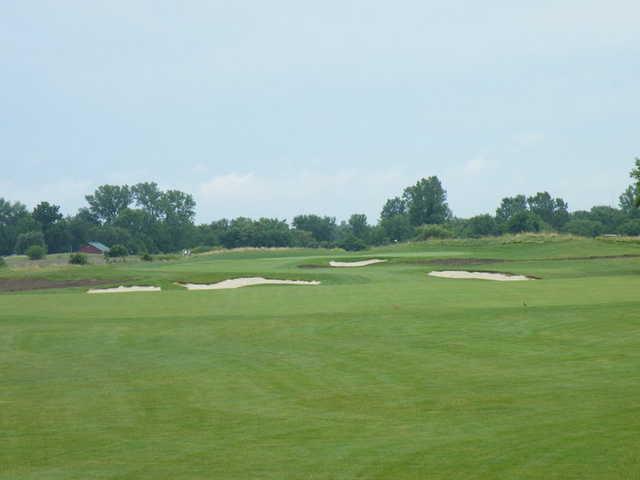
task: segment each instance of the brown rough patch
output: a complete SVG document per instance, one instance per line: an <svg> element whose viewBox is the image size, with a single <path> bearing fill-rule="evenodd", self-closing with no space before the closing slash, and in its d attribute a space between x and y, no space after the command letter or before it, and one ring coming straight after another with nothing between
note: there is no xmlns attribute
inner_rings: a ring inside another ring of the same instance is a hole
<svg viewBox="0 0 640 480"><path fill-rule="evenodd" d="M61 280L52 280L40 278L7 278L5 279L0 279L0 292L10 292L61 288L103 285L113 283L113 281L108 281L96 279Z"/></svg>

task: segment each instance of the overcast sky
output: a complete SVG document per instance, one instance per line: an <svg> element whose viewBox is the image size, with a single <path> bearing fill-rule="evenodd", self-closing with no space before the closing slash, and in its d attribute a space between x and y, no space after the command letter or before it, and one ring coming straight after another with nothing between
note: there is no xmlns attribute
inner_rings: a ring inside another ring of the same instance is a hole
<svg viewBox="0 0 640 480"><path fill-rule="evenodd" d="M238 216L289 218L298 213L322 213L344 218L354 212L365 212L374 222L384 201L421 177L438 174L447 190L454 214L464 216L493 211L503 196L547 190L566 199L573 211L597 204L616 205L618 196L628 184L634 157L640 155L640 4L637 0L409 1L347 0L195 1L53 1L3 0L0 4L0 196L32 205L42 200L59 203L67 214L84 205L84 196L100 184L151 181L195 194L199 221Z"/></svg>

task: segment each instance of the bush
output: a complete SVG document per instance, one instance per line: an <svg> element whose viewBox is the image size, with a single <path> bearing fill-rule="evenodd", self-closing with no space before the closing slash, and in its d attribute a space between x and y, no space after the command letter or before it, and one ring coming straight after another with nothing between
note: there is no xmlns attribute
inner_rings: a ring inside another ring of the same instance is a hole
<svg viewBox="0 0 640 480"><path fill-rule="evenodd" d="M84 265L88 264L88 256L82 253L72 253L69 258L69 264L80 265Z"/></svg>
<svg viewBox="0 0 640 480"><path fill-rule="evenodd" d="M508 221L506 225L506 231L514 234L526 232L540 232L543 228L543 223L537 214L526 211L525 211L514 214Z"/></svg>
<svg viewBox="0 0 640 480"><path fill-rule="evenodd" d="M25 254L28 248L35 245L45 248L45 242L43 233L39 231L31 231L29 232L23 233L18 236L16 241L15 250L17 254Z"/></svg>
<svg viewBox="0 0 640 480"><path fill-rule="evenodd" d="M347 251L359 251L367 249L367 245L363 241L352 234L350 234L340 243L339 247Z"/></svg>
<svg viewBox="0 0 640 480"><path fill-rule="evenodd" d="M486 214L484 215L480 215L470 218L467 223L464 230L465 235L474 238L496 235L498 228L494 217L490 215Z"/></svg>
<svg viewBox="0 0 640 480"><path fill-rule="evenodd" d="M128 251L126 247L125 246L120 244L116 244L111 247L109 251L105 253L106 256L110 258L126 257L128 255Z"/></svg>
<svg viewBox="0 0 640 480"><path fill-rule="evenodd" d="M145 253L140 256L140 260L149 262L153 261L153 257L148 253Z"/></svg>
<svg viewBox="0 0 640 480"><path fill-rule="evenodd" d="M433 224L423 225L417 228L416 240L441 239L452 238L453 234L450 230L445 227L441 225Z"/></svg>
<svg viewBox="0 0 640 480"><path fill-rule="evenodd" d="M565 229L569 233L579 236L588 237L595 237L602 234L604 230L604 227L602 223L597 221L581 219L575 219L570 221L566 224Z"/></svg>
<svg viewBox="0 0 640 480"><path fill-rule="evenodd" d="M640 236L640 220L634 219L623 223L619 229L620 233L627 236Z"/></svg>
<svg viewBox="0 0 640 480"><path fill-rule="evenodd" d="M37 260L42 259L46 256L46 252L45 248L39 245L32 245L26 250L25 254L27 255L30 260Z"/></svg>

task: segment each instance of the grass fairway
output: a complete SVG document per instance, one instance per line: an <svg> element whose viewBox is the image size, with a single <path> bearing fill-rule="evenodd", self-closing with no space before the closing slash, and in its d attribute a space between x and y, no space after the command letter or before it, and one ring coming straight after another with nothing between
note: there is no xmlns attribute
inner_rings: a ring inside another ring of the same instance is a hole
<svg viewBox="0 0 640 480"><path fill-rule="evenodd" d="M0 279L103 279L106 284L162 285L163 292L89 296L82 287L0 293L0 479L494 479L640 479L640 257L640 244L568 239L538 239L517 243L483 240L402 245L349 256L344 253L308 250L246 252L199 256L179 261L74 267L52 266L36 270L0 269ZM174 281L206 282L241 276L323 281L321 286L262 286L220 291L184 291ZM538 276L543 280L509 283L430 278L427 272L441 269L490 270ZM325 266L334 259L386 258L388 262L364 268L332 269Z"/></svg>

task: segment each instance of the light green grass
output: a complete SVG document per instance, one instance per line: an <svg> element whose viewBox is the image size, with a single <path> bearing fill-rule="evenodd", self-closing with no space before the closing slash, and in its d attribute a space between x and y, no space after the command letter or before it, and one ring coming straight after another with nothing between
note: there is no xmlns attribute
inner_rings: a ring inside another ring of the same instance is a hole
<svg viewBox="0 0 640 480"><path fill-rule="evenodd" d="M78 289L0 295L0 479L477 479L623 479L640 477L640 259L635 257L570 260L577 257L608 257L640 254L638 244L550 238L542 242L502 243L497 241L439 242L396 246L357 254L310 250L224 253L170 262L41 269L37 273L3 269L0 276L38 275L50 278L99 278L160 285L169 289L164 292L91 296ZM177 280L208 281L250 275L323 280L318 287L266 286L224 291L187 292L172 284ZM431 269L502 270L540 276L543 280L519 283L445 280L426 276ZM351 259L383 257L390 262L360 269L322 268L333 258ZM468 266L443 266L424 263L435 258L481 258L508 261ZM311 263L321 268L298 268Z"/></svg>

